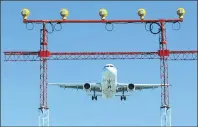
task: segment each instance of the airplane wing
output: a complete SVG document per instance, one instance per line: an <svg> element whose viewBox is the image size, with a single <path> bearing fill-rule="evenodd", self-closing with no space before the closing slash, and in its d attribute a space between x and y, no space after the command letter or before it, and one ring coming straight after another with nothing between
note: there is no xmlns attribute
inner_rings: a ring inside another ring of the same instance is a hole
<svg viewBox="0 0 198 127"><path fill-rule="evenodd" d="M160 84L139 84L125 83L118 83L117 88L117 92L122 92L124 89L124 91L137 90L151 89L155 89L160 87L164 85ZM168 85L167 83L166 86Z"/></svg>
<svg viewBox="0 0 198 127"><path fill-rule="evenodd" d="M48 83L48 85L53 85L61 87L59 88L64 88L77 89L78 90L79 89L84 90L82 89L89 91L94 91L95 90L97 92L101 92L101 84L99 83ZM84 86L85 84L89 85L89 89L88 86L86 90Z"/></svg>

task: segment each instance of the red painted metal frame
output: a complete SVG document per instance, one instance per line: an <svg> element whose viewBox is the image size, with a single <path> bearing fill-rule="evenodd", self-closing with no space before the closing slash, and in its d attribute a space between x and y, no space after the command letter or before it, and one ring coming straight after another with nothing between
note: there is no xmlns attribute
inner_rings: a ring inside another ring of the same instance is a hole
<svg viewBox="0 0 198 127"><path fill-rule="evenodd" d="M138 23L136 22L148 23L163 22L181 22L184 20L182 19L160 19L156 20L23 20L24 23L51 23L49 22L54 23L124 23L122 22L129 23Z"/></svg>
<svg viewBox="0 0 198 127"><path fill-rule="evenodd" d="M171 114L169 114L167 113L170 108L169 101L169 86L165 85L168 84L169 84L168 81L168 58L169 54L167 53L161 53L164 54L160 56L160 74L161 84L164 86L161 86L161 114L162 112L161 116L162 120L161 118L161 126L170 126L170 120ZM160 39L161 41L159 46L160 50L158 51L168 51L169 53L169 50L167 50L166 33L165 29L164 22L160 22L161 26L161 37Z"/></svg>
<svg viewBox="0 0 198 127"><path fill-rule="evenodd" d="M38 108L42 111L44 110L48 110L48 100L47 93L48 77L48 69L47 58L45 57L41 57L40 55L39 59L40 57L40 108ZM41 29L40 34L41 39L39 40L41 40L40 45L40 52L38 53L45 51L49 50L48 49L48 39L47 34L46 25L47 24L43 23L43 29Z"/></svg>
<svg viewBox="0 0 198 127"><path fill-rule="evenodd" d="M104 60L109 59L113 60L124 59L160 59L159 52L53 52L49 53L52 54L46 59L49 60ZM40 61L39 52L24 52L20 51L16 52L11 52L7 51L9 52L4 52L5 57L5 61ZM197 60L197 57L198 51L170 51L170 55L168 56L168 60Z"/></svg>
<svg viewBox="0 0 198 127"><path fill-rule="evenodd" d="M182 19L159 19L157 20L23 20L23 23L41 23L43 24L42 35L42 41L40 45L40 51L36 52L4 52L5 56L5 61L40 61L40 71L41 69L40 77L41 81L40 86L40 109L44 109L42 110L48 109L47 96L47 60L93 60L116 59L160 59L160 73L161 81L164 86L162 87L161 96L161 108L166 109L164 108L169 108L169 97L168 86L165 86L165 84L168 84L168 67L167 60L197 60L197 55L198 51L168 51L167 46L165 38L165 32L164 23L169 22L173 23L176 22L181 22L184 20ZM154 23L159 22L161 25L161 39L160 48L158 52L54 52L50 53L47 48L48 48L47 38L47 34L45 26L46 23L138 23L136 22L143 23ZM166 122L166 118L162 118L165 120ZM187 56L190 54L192 56ZM180 56L181 54L184 56Z"/></svg>

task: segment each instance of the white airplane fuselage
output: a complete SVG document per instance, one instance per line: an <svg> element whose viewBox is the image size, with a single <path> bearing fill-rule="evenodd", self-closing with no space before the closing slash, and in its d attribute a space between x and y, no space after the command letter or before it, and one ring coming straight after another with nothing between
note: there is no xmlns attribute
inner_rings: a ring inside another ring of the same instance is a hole
<svg viewBox="0 0 198 127"><path fill-rule="evenodd" d="M107 64L104 68L102 74L102 96L105 98L111 98L116 94L117 84L117 70L114 65L110 64Z"/></svg>

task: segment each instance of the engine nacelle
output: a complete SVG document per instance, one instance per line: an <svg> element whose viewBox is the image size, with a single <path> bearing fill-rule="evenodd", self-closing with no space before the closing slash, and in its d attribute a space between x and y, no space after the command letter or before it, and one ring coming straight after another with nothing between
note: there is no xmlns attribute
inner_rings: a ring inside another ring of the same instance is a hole
<svg viewBox="0 0 198 127"><path fill-rule="evenodd" d="M127 88L129 92L130 91L135 90L135 85L131 83L130 83Z"/></svg>
<svg viewBox="0 0 198 127"><path fill-rule="evenodd" d="M83 89L88 92L89 91L91 90L91 85L88 83L86 83L83 85Z"/></svg>

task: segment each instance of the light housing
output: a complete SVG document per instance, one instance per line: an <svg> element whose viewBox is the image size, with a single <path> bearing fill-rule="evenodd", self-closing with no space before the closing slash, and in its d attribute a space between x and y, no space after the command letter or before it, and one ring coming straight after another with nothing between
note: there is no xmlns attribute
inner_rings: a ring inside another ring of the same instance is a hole
<svg viewBox="0 0 198 127"><path fill-rule="evenodd" d="M60 15L61 15L63 20L66 20L69 14L69 11L66 9L64 8L60 10Z"/></svg>
<svg viewBox="0 0 198 127"><path fill-rule="evenodd" d="M105 20L106 16L108 15L108 11L105 9L103 8L99 10L99 14L101 18L101 20Z"/></svg>
<svg viewBox="0 0 198 127"><path fill-rule="evenodd" d="M142 8L141 8L139 9L138 10L138 15L139 15L141 20L143 20L146 14L146 10Z"/></svg>
<svg viewBox="0 0 198 127"><path fill-rule="evenodd" d="M185 13L185 9L183 8L178 8L177 11L177 13L180 19L183 19L183 17Z"/></svg>
<svg viewBox="0 0 198 127"><path fill-rule="evenodd" d="M29 15L30 15L30 11L26 8L24 8L23 10L22 8L21 15L22 15L24 20L26 20Z"/></svg>

